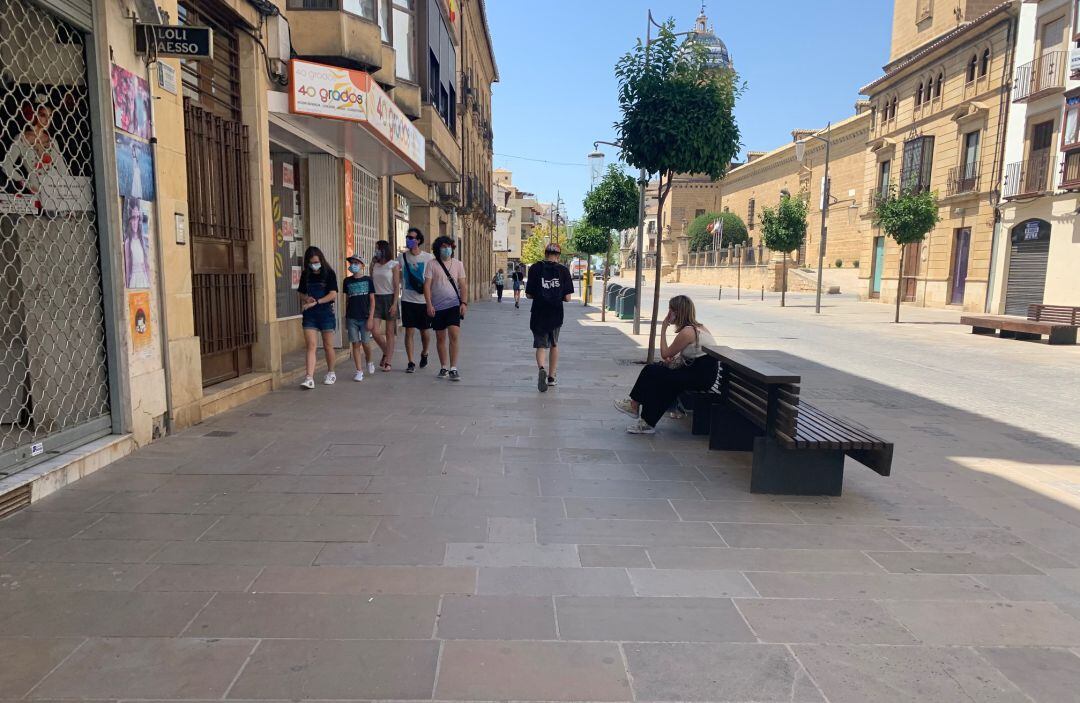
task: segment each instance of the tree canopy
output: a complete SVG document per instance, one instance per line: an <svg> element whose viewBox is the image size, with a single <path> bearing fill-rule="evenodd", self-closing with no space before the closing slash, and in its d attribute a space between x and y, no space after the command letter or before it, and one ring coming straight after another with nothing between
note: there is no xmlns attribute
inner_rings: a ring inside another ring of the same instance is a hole
<svg viewBox="0 0 1080 703"><path fill-rule="evenodd" d="M900 245L921 242L940 220L938 201L936 193L927 191L918 192L908 191L898 191L893 189L877 203L874 215L875 224Z"/></svg>
<svg viewBox="0 0 1080 703"><path fill-rule="evenodd" d="M610 229L598 227L586 221L576 223L570 242L571 247L577 252L588 256L608 253L612 247L614 240Z"/></svg>
<svg viewBox="0 0 1080 703"><path fill-rule="evenodd" d="M586 195L583 202L585 223L606 230L624 230L637 226L639 214L639 188L633 177L625 173L616 164L610 164L602 179Z"/></svg>
<svg viewBox="0 0 1080 703"><path fill-rule="evenodd" d="M801 198L784 195L775 208L763 207L761 218L764 245L771 250L786 253L796 250L804 243L807 230L807 202Z"/></svg>
<svg viewBox="0 0 1080 703"><path fill-rule="evenodd" d="M521 261L526 264L531 264L545 259L544 250L548 243L552 240L553 224L545 221L537 224L529 238L522 245ZM572 252L572 248L568 242L566 229L564 225L559 225L557 236L553 239L561 246L563 259L567 258Z"/></svg>
<svg viewBox="0 0 1080 703"><path fill-rule="evenodd" d="M709 226L718 220L723 222L722 238L720 244L722 248L732 245L742 244L746 242L748 238L747 228L742 220L737 214L730 212L713 213L704 214L695 218L688 227L689 246L692 251L701 251L710 249L713 244L713 233L708 230Z"/></svg>

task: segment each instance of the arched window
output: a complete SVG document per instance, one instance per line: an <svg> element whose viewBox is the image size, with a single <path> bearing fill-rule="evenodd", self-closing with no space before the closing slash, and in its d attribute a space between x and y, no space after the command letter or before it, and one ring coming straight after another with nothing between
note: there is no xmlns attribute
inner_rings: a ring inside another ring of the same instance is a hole
<svg viewBox="0 0 1080 703"><path fill-rule="evenodd" d="M979 70L979 76L984 78L988 74L991 56L990 48L986 48L983 52Z"/></svg>
<svg viewBox="0 0 1080 703"><path fill-rule="evenodd" d="M940 98L942 94L943 89L944 73L940 71L937 77L934 94L934 98Z"/></svg>
<svg viewBox="0 0 1080 703"><path fill-rule="evenodd" d="M894 96L892 99L890 109L890 120L895 120L897 111L897 98Z"/></svg>
<svg viewBox="0 0 1080 703"><path fill-rule="evenodd" d="M921 82L919 82L915 97L915 103L916 107L920 106L923 102L924 94L924 84Z"/></svg>
<svg viewBox="0 0 1080 703"><path fill-rule="evenodd" d="M970 60L968 64L967 77L968 82L973 82L976 78L976 73L978 64L978 60L977 55L973 55Z"/></svg>

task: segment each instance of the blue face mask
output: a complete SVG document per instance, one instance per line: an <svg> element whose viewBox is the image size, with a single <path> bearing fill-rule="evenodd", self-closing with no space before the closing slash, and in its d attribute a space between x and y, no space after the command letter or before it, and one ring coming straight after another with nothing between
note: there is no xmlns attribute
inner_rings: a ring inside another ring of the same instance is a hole
<svg viewBox="0 0 1080 703"><path fill-rule="evenodd" d="M360 273L361 269L361 265L357 264L349 264L349 271L354 274Z"/></svg>
<svg viewBox="0 0 1080 703"><path fill-rule="evenodd" d="M405 241L406 241L406 248L411 250L417 246L417 239L412 237L407 237Z"/></svg>
<svg viewBox="0 0 1080 703"><path fill-rule="evenodd" d="M453 254L453 250L451 247L447 247L443 246L440 251L443 259L448 259L452 258Z"/></svg>

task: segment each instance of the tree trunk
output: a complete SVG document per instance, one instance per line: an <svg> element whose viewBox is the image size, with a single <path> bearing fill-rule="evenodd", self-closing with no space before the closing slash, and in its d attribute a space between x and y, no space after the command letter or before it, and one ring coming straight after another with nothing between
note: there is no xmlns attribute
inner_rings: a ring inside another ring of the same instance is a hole
<svg viewBox="0 0 1080 703"><path fill-rule="evenodd" d="M786 307L787 272L787 252L783 252L782 255L782 285L781 306Z"/></svg>
<svg viewBox="0 0 1080 703"><path fill-rule="evenodd" d="M658 318L662 263L663 239L662 215L665 201L668 194L665 188L665 181L664 174L660 173L658 190L657 235L657 244L655 261L654 294L652 305L652 313L650 325L650 336L646 363L653 363L656 346L656 330ZM669 173L665 180L670 187L671 174Z"/></svg>
<svg viewBox="0 0 1080 703"><path fill-rule="evenodd" d="M898 280L894 323L899 323L900 319L900 311L903 287L903 270L905 254L907 245L900 245L898 269Z"/></svg>

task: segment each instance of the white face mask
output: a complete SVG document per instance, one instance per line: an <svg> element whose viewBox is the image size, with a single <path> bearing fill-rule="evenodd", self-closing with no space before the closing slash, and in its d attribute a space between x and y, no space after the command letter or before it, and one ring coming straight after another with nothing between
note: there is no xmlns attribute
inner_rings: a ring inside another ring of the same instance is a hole
<svg viewBox="0 0 1080 703"><path fill-rule="evenodd" d="M321 263L317 262L313 262L309 264L309 265L312 271L316 272L320 271L321 267Z"/></svg>

